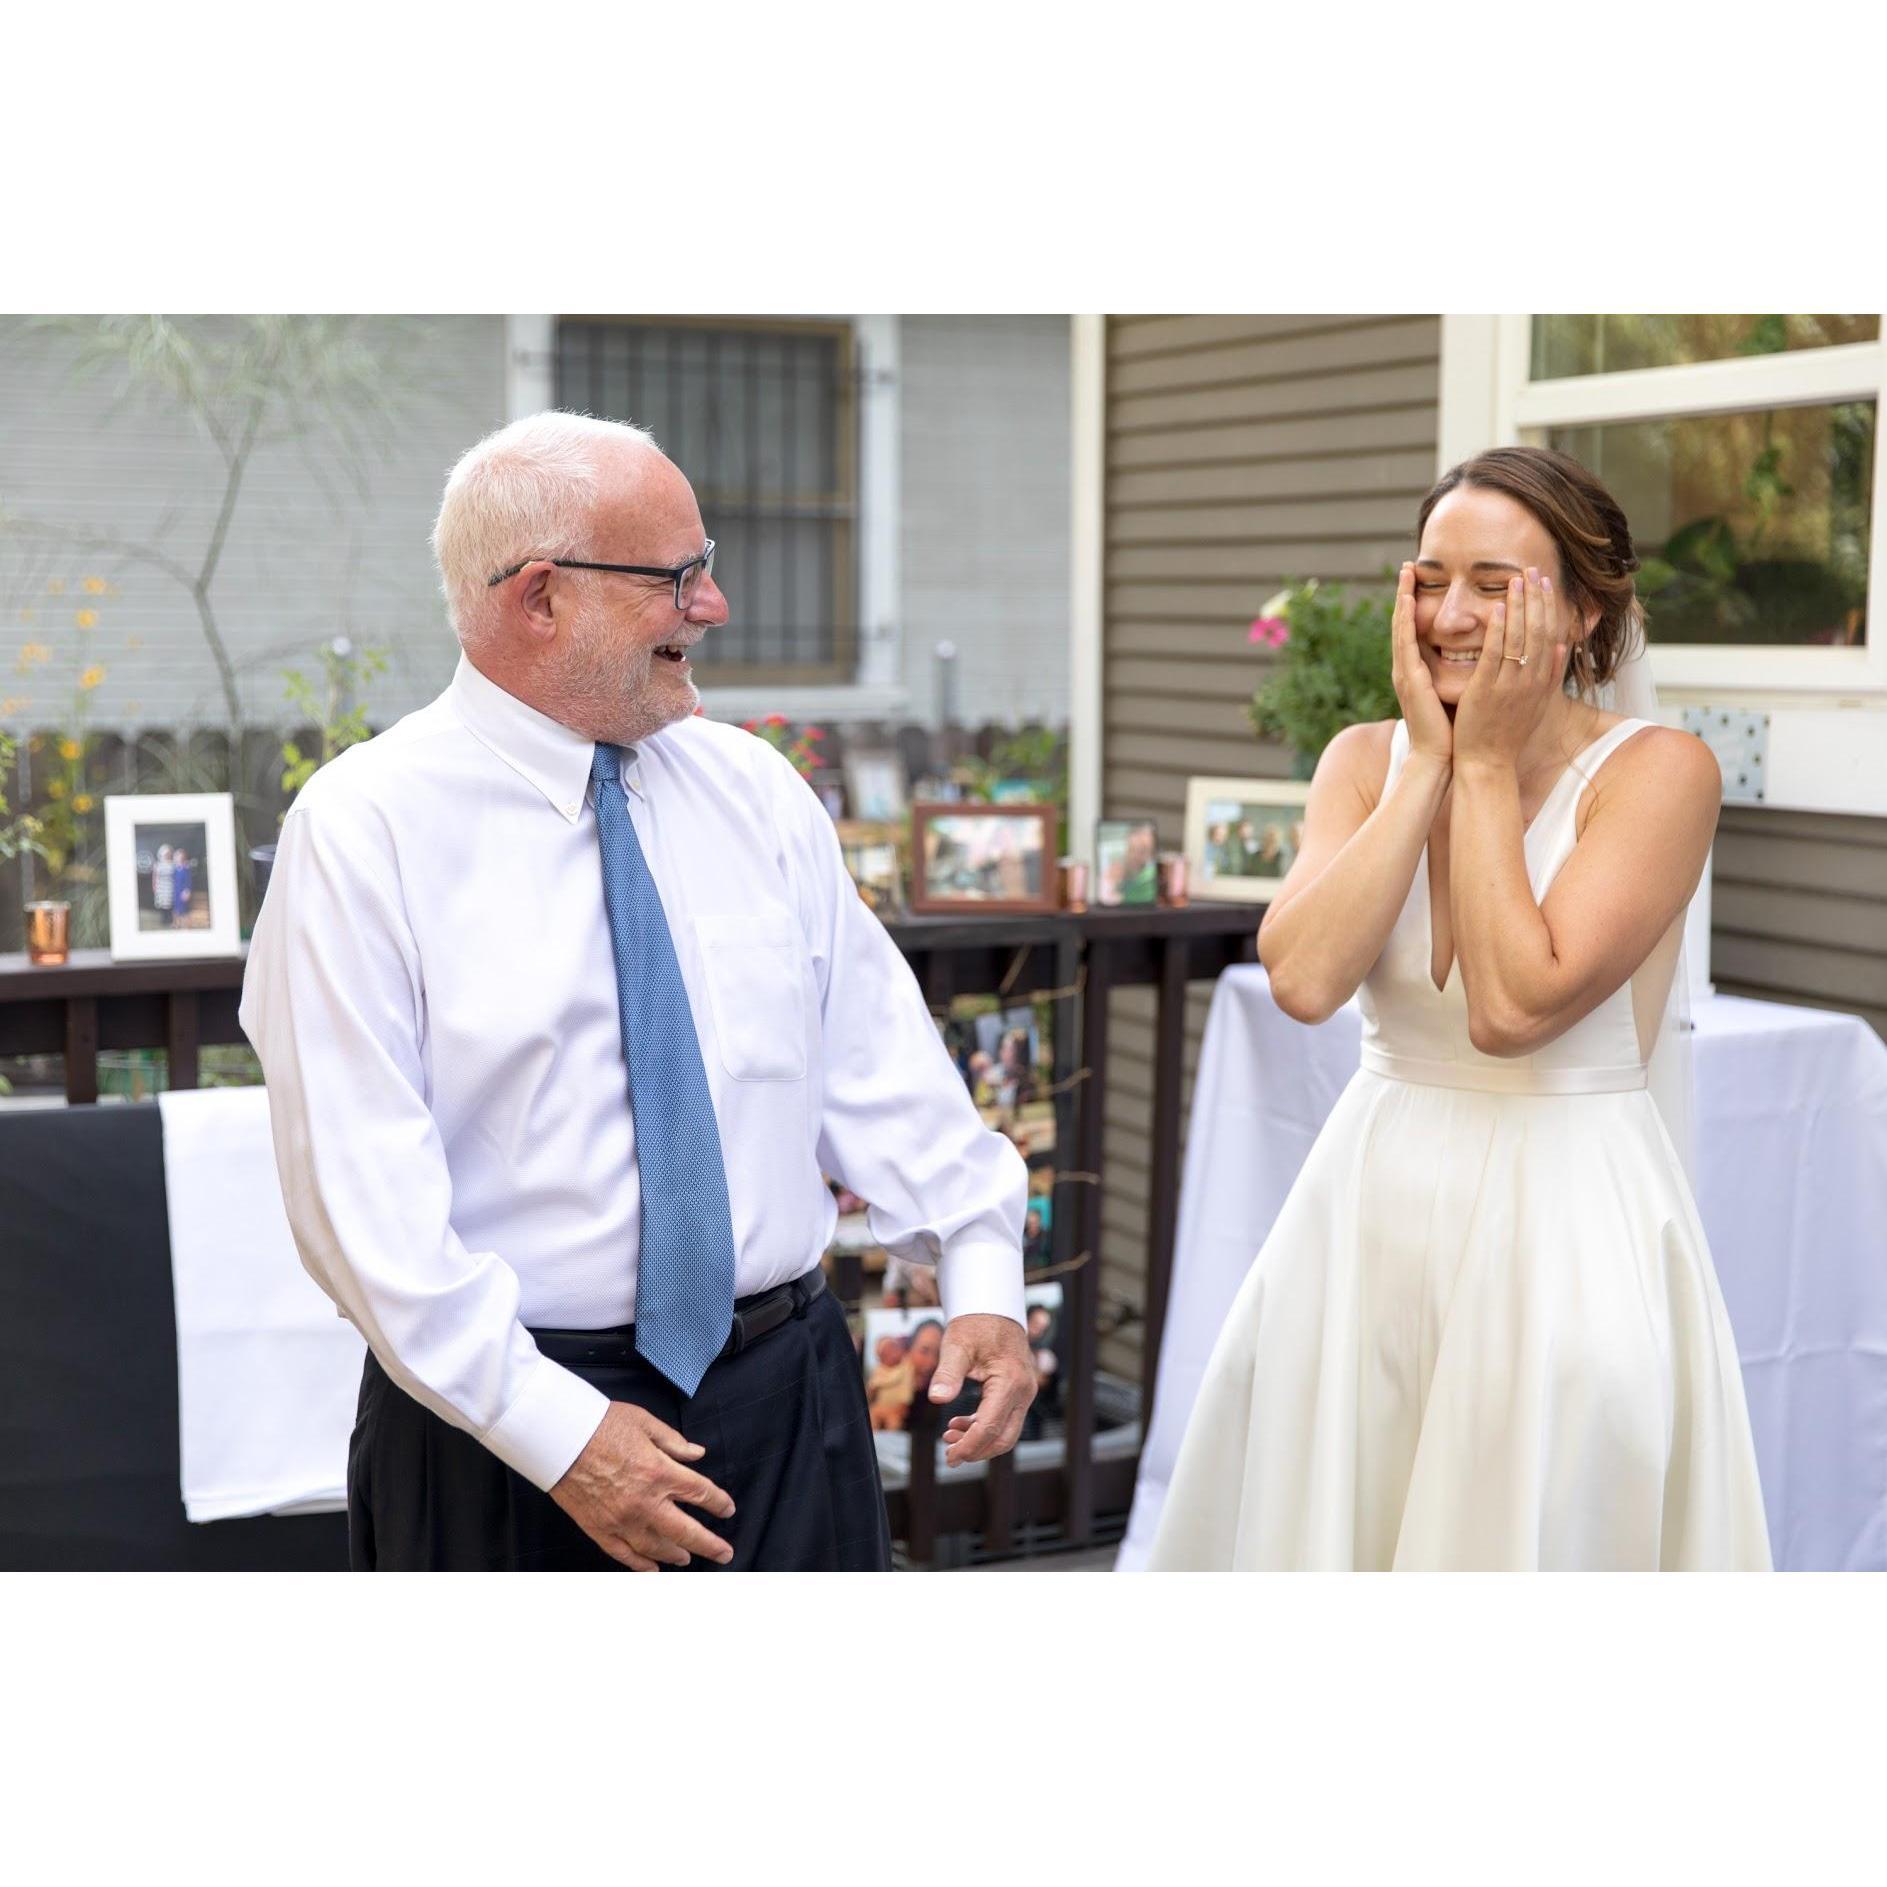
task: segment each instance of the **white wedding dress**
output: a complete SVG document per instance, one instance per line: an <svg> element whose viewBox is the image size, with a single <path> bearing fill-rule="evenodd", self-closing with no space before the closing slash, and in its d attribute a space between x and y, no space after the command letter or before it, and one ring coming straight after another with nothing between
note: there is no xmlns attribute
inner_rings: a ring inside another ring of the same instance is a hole
<svg viewBox="0 0 1887 1887"><path fill-rule="evenodd" d="M1675 936L1630 983L1539 1053L1509 1061L1473 1048L1458 963L1435 988L1425 850L1401 914L1362 988L1363 1064L1336 1104L1232 1307L1203 1381L1165 1502L1149 1569L1316 1568L1768 1568L1771 1554L1735 1345L1683 1166L1646 1085L1645 1033L1654 1037L1675 953ZM1560 778L1524 834L1530 885L1540 901L1573 848L1580 790L1645 720L1623 721L1585 749ZM1387 778L1403 765L1409 737L1398 723Z"/></svg>

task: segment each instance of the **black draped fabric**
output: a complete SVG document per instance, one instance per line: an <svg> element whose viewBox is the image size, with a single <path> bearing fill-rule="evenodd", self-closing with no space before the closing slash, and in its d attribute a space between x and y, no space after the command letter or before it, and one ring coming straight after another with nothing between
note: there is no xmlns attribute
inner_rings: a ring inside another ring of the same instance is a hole
<svg viewBox="0 0 1887 1887"><path fill-rule="evenodd" d="M339 1570L346 1565L346 1526L341 1514L189 1523L181 1500L176 1337L159 1110L153 1103L13 1111L0 1115L0 1570Z"/></svg>
<svg viewBox="0 0 1887 1887"><path fill-rule="evenodd" d="M639 1405L707 1450L695 1467L730 1495L737 1511L730 1521L686 1510L736 1549L728 1568L697 1558L693 1570L877 1571L891 1566L888 1526L859 1364L840 1307L829 1293L737 1355L715 1361L692 1398L684 1398L622 1341L579 1343L540 1337L542 1347L616 1400ZM547 1495L510 1469L471 1435L445 1422L404 1393L369 1355L349 1454L351 1563L359 1570L622 1570Z"/></svg>

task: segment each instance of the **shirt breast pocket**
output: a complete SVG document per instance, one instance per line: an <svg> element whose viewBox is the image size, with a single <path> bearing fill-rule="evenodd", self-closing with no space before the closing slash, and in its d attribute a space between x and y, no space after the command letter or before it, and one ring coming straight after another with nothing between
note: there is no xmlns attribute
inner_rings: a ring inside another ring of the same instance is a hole
<svg viewBox="0 0 1887 1887"><path fill-rule="evenodd" d="M734 915L696 916L695 923L721 1062L729 1075L743 1081L797 1081L806 1078L806 1036L801 944L791 921L784 912L765 910Z"/></svg>

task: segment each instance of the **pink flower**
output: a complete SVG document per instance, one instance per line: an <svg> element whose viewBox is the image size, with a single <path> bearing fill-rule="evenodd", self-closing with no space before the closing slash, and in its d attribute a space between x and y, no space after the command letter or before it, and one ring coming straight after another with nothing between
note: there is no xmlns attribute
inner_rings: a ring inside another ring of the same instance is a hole
<svg viewBox="0 0 1887 1887"><path fill-rule="evenodd" d="M1248 640L1251 644L1266 646L1274 650L1284 647L1289 639L1289 626L1284 618L1276 616L1261 616L1251 623Z"/></svg>

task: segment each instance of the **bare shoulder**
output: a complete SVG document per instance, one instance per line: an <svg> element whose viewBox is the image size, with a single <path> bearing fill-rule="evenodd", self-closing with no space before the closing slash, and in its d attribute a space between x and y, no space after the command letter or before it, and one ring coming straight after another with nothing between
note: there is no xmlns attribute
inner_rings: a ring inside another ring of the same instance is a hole
<svg viewBox="0 0 1887 1887"><path fill-rule="evenodd" d="M1387 777L1396 721L1354 723L1333 736L1318 760L1314 782L1319 787L1329 784L1355 792L1371 809L1380 801Z"/></svg>
<svg viewBox="0 0 1887 1887"><path fill-rule="evenodd" d="M1721 773L1716 757L1707 744L1686 731L1655 725L1627 740L1599 771L1580 797L1588 803L1586 817L1603 810L1662 823L1674 820L1713 826L1721 803Z"/></svg>

